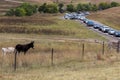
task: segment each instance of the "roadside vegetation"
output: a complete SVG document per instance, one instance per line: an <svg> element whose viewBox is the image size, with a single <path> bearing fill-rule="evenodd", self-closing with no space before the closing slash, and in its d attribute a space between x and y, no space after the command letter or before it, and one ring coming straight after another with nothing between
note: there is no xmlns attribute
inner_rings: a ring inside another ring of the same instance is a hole
<svg viewBox="0 0 120 80"><path fill-rule="evenodd" d="M70 4L69 4L65 6L64 5L63 3L57 3L49 4L45 3L39 6L37 5L32 5L28 3L24 3L20 6L14 9L10 9L6 14L8 16L15 16L13 15L18 16L30 16L38 12L39 11L41 13L58 13L58 12L62 13L66 11L71 12L87 11L96 11L103 10L114 7L120 6L120 4L116 2L106 3L108 2L104 2L97 4L93 4L89 3L83 4L80 3L76 5Z"/></svg>

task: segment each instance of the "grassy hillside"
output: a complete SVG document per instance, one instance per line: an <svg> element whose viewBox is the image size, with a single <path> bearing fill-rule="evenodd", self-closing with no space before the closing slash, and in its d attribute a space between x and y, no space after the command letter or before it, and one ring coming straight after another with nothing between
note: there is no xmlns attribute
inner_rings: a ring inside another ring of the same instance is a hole
<svg viewBox="0 0 120 80"><path fill-rule="evenodd" d="M91 14L91 15L88 16L88 18L95 20L107 25L119 30L120 30L120 21L119 23L120 17L120 7L117 7L109 9L103 11L99 11Z"/></svg>
<svg viewBox="0 0 120 80"><path fill-rule="evenodd" d="M58 15L48 15L50 14L42 15L41 15L38 14L34 15L30 17L11 17L13 18L9 17L0 17L0 32L3 33L23 33L27 34L29 33L33 34L32 33L36 34L45 35L65 36L80 38L85 38L89 39L87 38L99 39L103 39L103 37L101 37L97 34L87 29L84 25L80 24L80 22L69 20L60 19L62 18L62 17Z"/></svg>

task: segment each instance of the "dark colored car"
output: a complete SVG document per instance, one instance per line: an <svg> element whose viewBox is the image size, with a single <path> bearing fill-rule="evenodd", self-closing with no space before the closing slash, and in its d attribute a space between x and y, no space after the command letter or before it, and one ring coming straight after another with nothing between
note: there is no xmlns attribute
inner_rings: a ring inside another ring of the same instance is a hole
<svg viewBox="0 0 120 80"><path fill-rule="evenodd" d="M90 20L86 23L88 27L89 26L93 26L94 24L94 22Z"/></svg>
<svg viewBox="0 0 120 80"><path fill-rule="evenodd" d="M120 37L120 31L116 31L114 34L115 37Z"/></svg>
<svg viewBox="0 0 120 80"><path fill-rule="evenodd" d="M94 24L93 27L95 29L100 29L98 28L102 26L99 24Z"/></svg>

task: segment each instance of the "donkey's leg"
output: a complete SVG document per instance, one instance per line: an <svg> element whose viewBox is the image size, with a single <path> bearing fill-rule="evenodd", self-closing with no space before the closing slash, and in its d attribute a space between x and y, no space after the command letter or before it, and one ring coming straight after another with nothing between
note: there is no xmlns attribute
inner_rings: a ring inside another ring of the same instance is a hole
<svg viewBox="0 0 120 80"><path fill-rule="evenodd" d="M24 53L25 56L26 52L26 50Z"/></svg>
<svg viewBox="0 0 120 80"><path fill-rule="evenodd" d="M2 51L2 54L3 56L7 54L6 53L3 49Z"/></svg>

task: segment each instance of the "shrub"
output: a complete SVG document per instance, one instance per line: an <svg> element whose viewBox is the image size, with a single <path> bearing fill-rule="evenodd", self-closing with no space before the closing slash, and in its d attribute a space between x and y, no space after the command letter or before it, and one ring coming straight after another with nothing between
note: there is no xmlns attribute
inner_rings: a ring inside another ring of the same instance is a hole
<svg viewBox="0 0 120 80"><path fill-rule="evenodd" d="M37 5L31 5L28 3L23 3L22 5L14 9L10 9L6 14L6 15L11 16L15 15L16 16L30 16L37 12L37 7L38 9Z"/></svg>
<svg viewBox="0 0 120 80"><path fill-rule="evenodd" d="M46 13L47 11L47 4L45 3L39 7L38 10L41 14L41 12Z"/></svg>
<svg viewBox="0 0 120 80"><path fill-rule="evenodd" d="M92 11L97 11L98 10L98 6L95 4L93 4L92 7Z"/></svg>
<svg viewBox="0 0 120 80"><path fill-rule="evenodd" d="M91 9L91 4L83 4L83 10L86 11L90 11Z"/></svg>
<svg viewBox="0 0 120 80"><path fill-rule="evenodd" d="M58 11L57 5L55 4L48 4L47 7L47 13L57 13Z"/></svg>
<svg viewBox="0 0 120 80"><path fill-rule="evenodd" d="M47 4L45 3L39 7L38 11L41 13L43 12L44 13L57 13L58 11L58 6L55 4Z"/></svg>
<svg viewBox="0 0 120 80"><path fill-rule="evenodd" d="M115 7L120 6L120 4L116 2L111 2L111 7Z"/></svg>
<svg viewBox="0 0 120 80"><path fill-rule="evenodd" d="M77 11L83 11L83 5L81 3L77 4L77 8L76 6Z"/></svg>
<svg viewBox="0 0 120 80"><path fill-rule="evenodd" d="M16 8L15 11L15 15L18 16L25 16L26 14L26 12L24 8Z"/></svg>
<svg viewBox="0 0 120 80"><path fill-rule="evenodd" d="M28 3L23 3L20 7L24 9L25 9L27 17L28 16L34 15L32 14L37 12L37 6L35 5L31 5Z"/></svg>
<svg viewBox="0 0 120 80"><path fill-rule="evenodd" d="M100 3L99 6L99 10L103 10L106 9L111 8L111 5L107 3L103 2L104 3Z"/></svg>
<svg viewBox="0 0 120 80"><path fill-rule="evenodd" d="M73 6L75 5L70 4L68 5L67 6L67 11L72 12L76 11L75 7Z"/></svg>

